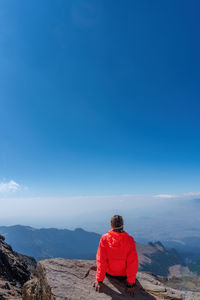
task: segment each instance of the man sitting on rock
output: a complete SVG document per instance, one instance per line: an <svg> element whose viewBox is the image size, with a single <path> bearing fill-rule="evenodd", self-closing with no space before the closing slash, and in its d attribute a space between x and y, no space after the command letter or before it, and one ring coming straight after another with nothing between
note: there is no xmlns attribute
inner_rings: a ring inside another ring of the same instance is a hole
<svg viewBox="0 0 200 300"><path fill-rule="evenodd" d="M133 295L136 276L138 269L138 257L134 239L127 233L123 229L124 222L122 217L118 215L114 215L111 219L111 227L112 229L102 236L99 245L96 257L97 265L96 282L94 285L98 293L101 289L102 283L105 277L105 275L123 280L126 280L127 287L129 295Z"/></svg>

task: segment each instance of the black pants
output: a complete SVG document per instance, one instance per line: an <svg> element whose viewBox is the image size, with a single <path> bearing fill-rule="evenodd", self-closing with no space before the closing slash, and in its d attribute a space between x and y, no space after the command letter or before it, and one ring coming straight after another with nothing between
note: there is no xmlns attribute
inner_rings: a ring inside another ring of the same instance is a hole
<svg viewBox="0 0 200 300"><path fill-rule="evenodd" d="M111 275L107 273L106 272L106 276L110 278L114 278L119 280L120 281L126 281L127 277L128 276L117 276Z"/></svg>

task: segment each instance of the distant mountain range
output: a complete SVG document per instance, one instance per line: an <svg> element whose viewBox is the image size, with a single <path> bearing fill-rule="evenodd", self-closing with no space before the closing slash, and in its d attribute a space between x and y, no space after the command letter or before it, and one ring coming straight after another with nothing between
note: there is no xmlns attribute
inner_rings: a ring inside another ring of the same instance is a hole
<svg viewBox="0 0 200 300"><path fill-rule="evenodd" d="M200 237L196 236L192 236L194 237L186 237L178 239L170 240L163 240L164 245L166 245L166 247L173 248L177 249L178 250L183 253L188 253L190 252L200 254Z"/></svg>
<svg viewBox="0 0 200 300"><path fill-rule="evenodd" d="M47 229L37 229L26 226L17 225L15 226L0 226L0 234L6 237L6 242L10 244L13 248L16 251L26 255L33 256L37 261L49 258L61 257L71 259L95 259L96 253L101 235L95 233L86 231L80 228L73 230L51 228ZM178 254L173 250L166 250L160 242L146 244L136 243L139 256L140 270L148 271L158 275L168 276L169 271L169 267L178 264L182 264L182 261Z"/></svg>
<svg viewBox="0 0 200 300"><path fill-rule="evenodd" d="M94 259L98 245L100 237L100 235L95 233L85 231L79 228L73 231L65 229L57 229L53 228L45 229L37 229L27 226L15 225L17 226L0 226L0 233L5 237L7 242L12 245L15 251L34 257L37 261L48 258L59 257L67 258L72 259Z"/></svg>

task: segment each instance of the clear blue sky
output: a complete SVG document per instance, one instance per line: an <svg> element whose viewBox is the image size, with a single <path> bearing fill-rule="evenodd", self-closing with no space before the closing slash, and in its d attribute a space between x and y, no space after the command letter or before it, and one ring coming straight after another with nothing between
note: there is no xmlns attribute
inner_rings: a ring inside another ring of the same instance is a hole
<svg viewBox="0 0 200 300"><path fill-rule="evenodd" d="M200 172L200 17L200 0L177 0L153 1L85 0L0 0L0 182L4 183L14 181L21 186L29 187L25 192L28 196L102 195L115 194L176 193L199 192Z"/></svg>

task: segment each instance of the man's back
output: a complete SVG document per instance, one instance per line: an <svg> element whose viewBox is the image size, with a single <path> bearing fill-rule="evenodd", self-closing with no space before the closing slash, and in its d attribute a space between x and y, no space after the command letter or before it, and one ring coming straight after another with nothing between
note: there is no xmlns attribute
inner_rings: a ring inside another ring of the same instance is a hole
<svg viewBox="0 0 200 300"><path fill-rule="evenodd" d="M134 284L136 275L138 268L138 258L135 243L133 238L125 232L116 232L111 229L108 233L102 236L97 253L97 281L103 281L105 276L106 272L114 276L127 276L127 281Z"/></svg>

